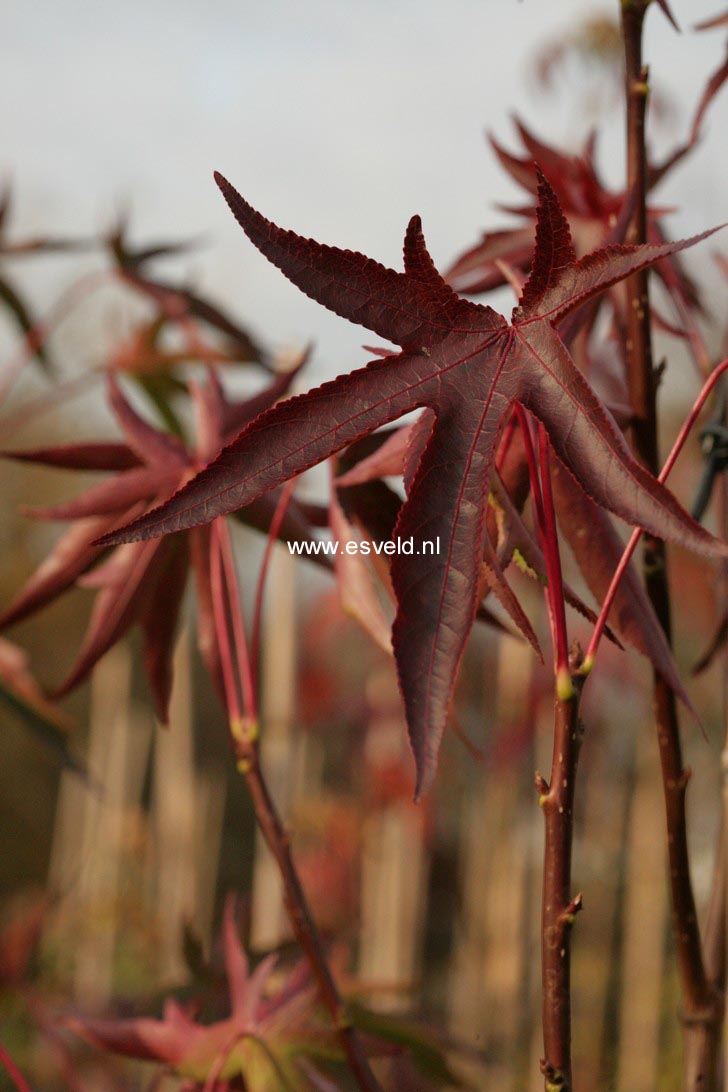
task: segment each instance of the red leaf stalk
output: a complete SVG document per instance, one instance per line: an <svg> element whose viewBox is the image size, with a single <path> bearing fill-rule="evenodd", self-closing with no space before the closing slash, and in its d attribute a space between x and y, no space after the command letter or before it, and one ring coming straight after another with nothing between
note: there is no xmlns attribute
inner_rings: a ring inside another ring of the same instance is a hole
<svg viewBox="0 0 728 1092"><path fill-rule="evenodd" d="M9 1076L18 1092L33 1092L15 1063L12 1057L0 1041L0 1062Z"/></svg>
<svg viewBox="0 0 728 1092"><path fill-rule="evenodd" d="M546 431L540 424L538 430L539 455L537 460L531 419L523 408L515 402L515 414L521 427L528 466L536 525L546 565L547 584L545 590L545 595L554 653L557 691L561 697L567 698L572 690L568 660L568 641L566 627L564 595L556 522L550 475L549 441Z"/></svg>
<svg viewBox="0 0 728 1092"><path fill-rule="evenodd" d="M565 613L565 601L555 514L550 473L550 447L547 433L543 425L539 425L538 435L539 445L539 457L545 533L543 541L543 546L547 569L548 591L554 623L557 695L560 699L570 697L572 689L568 658L569 658Z"/></svg>

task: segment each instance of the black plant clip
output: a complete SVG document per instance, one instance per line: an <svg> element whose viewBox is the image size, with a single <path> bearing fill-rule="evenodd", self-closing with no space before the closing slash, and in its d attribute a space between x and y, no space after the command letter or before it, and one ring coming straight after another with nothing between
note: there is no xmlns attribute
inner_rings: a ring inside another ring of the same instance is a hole
<svg viewBox="0 0 728 1092"><path fill-rule="evenodd" d="M692 515L697 521L701 520L709 504L716 478L728 468L728 386L723 378L719 384L717 413L700 432L700 438L705 464L692 509Z"/></svg>

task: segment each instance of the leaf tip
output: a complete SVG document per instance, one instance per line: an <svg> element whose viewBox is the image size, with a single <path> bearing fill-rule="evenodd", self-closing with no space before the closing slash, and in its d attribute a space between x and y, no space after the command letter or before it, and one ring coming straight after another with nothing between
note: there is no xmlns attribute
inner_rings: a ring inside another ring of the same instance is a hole
<svg viewBox="0 0 728 1092"><path fill-rule="evenodd" d="M437 759L430 754L426 754L423 759L419 754L415 756L416 766L416 777L413 798L413 802L417 804L421 803L431 790L435 777L437 763Z"/></svg>

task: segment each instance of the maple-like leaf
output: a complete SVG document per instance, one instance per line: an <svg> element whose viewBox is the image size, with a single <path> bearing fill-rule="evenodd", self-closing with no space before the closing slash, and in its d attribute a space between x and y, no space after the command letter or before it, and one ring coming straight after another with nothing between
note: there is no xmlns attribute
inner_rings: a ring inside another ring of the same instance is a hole
<svg viewBox="0 0 728 1092"><path fill-rule="evenodd" d="M559 457L595 501L631 523L709 555L726 556L728 549L692 520L673 496L635 461L614 422L572 362L555 328L565 315L622 278L703 238L655 246L609 246L576 261L567 223L553 191L541 174L534 267L510 322L490 308L459 298L438 274L424 243L419 217L412 218L404 242L405 273L397 273L364 256L314 242L277 227L254 210L222 176L216 178L233 213L253 243L301 289L339 315L363 325L404 350L286 402L257 418L200 474L166 504L105 537L107 544L149 539L203 523L243 505L352 443L356 439L416 409L434 410L431 430L397 523L397 535L416 542L415 554L395 556L391 572L397 603L393 642L416 765L418 796L430 785L460 662L479 603L481 568L490 541L485 533L485 514L494 452L503 423L517 400L542 422ZM502 589L507 587L493 552L489 564ZM424 541L436 542L440 552L423 553Z"/></svg>
<svg viewBox="0 0 728 1092"><path fill-rule="evenodd" d="M156 259L175 256L188 250L192 244L188 242L165 241L139 247L129 244L127 222L123 217L109 235L106 241L117 266L119 276L127 284L152 301L171 317L181 319L187 316L192 316L223 335L229 357L241 362L256 361L269 369L270 365L269 356L248 331L242 327L220 308L191 289L170 284L149 272L149 264Z"/></svg>
<svg viewBox="0 0 728 1092"><path fill-rule="evenodd" d="M526 155L513 154L491 135L488 140L501 165L515 182L530 196L526 206L500 206L518 220L514 227L485 232L479 243L465 251L443 275L458 292L478 295L506 282L508 267L527 274L532 256L532 239L537 210L538 178L535 161L554 190L570 226L575 252L580 257L606 242L622 242L629 218L623 214L631 202L629 193L609 189L603 180L596 161L596 142L592 134L581 154L570 154L540 139L516 116L513 121ZM685 319L701 308L697 289L675 257L657 264L656 271ZM721 85L712 81L707 88L697 110L689 138L670 153L660 165L650 169L650 183L653 188L690 152L699 139L705 112ZM665 210L650 205L648 209L648 243L659 244L665 241L660 221ZM618 294L612 297L617 306L624 306Z"/></svg>
<svg viewBox="0 0 728 1092"><path fill-rule="evenodd" d="M93 244L93 240L64 238L49 236L12 240L8 238L7 226L11 209L11 188L6 185L0 195L0 260L28 256L70 253L87 249ZM32 349L32 353L46 370L52 371L52 362L47 345L37 337L38 325L33 310L21 291L7 275L3 267L0 276L0 307L6 309Z"/></svg>
<svg viewBox="0 0 728 1092"><path fill-rule="evenodd" d="M299 963L275 986L273 978L277 962L276 955L265 957L252 972L236 932L231 903L228 899L223 926L225 966L231 1011L228 1017L209 1024L201 1024L173 998L166 1001L163 1018L89 1019L76 1015L64 1021L73 1032L99 1048L126 1056L160 1063L178 1075L189 1078L187 1089L228 1088L228 1081L244 1078L244 1087L264 1092L276 1092L287 1087L307 1092L323 1087L316 1062L340 1057L334 1032L325 1027L317 1011L316 989L304 962ZM306 1058L309 1064L304 1070L300 1063Z"/></svg>
<svg viewBox="0 0 728 1092"><path fill-rule="evenodd" d="M172 681L171 661L179 611L190 568L195 576L198 602L198 644L211 676L222 692L212 613L209 528L197 528L188 536L175 536L162 542L122 546L103 559L104 549L94 542L103 533L166 498L218 453L224 444L261 411L285 395L306 355L296 367L279 375L260 392L240 403L227 400L214 371L206 384L192 389L198 417L196 446L189 450L179 438L156 429L134 410L113 375L109 383L110 405L124 434L124 442L79 443L10 453L15 460L68 469L115 472L112 478L95 485L68 502L29 510L37 518L71 521L71 525L0 618L0 628L8 627L49 604L74 584L96 589L96 598L83 644L65 681L56 689L56 697L66 694L86 678L101 656L135 624L140 624L144 635L144 662L159 719L165 722ZM267 534L275 515L276 494L259 497L240 514L245 523ZM309 523L292 501L278 531L287 540L310 540Z"/></svg>

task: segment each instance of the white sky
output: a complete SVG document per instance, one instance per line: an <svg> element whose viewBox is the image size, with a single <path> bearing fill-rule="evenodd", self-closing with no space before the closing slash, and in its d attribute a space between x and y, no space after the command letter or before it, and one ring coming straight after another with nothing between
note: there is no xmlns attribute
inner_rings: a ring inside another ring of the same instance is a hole
<svg viewBox="0 0 728 1092"><path fill-rule="evenodd" d="M128 0L120 5L74 0L4 0L1 60L0 168L15 180L17 227L91 231L108 222L121 204L130 202L136 239L206 235L210 244L179 267L275 344L316 341L315 373L327 376L364 362L359 346L368 336L304 298L255 252L231 219L211 179L213 168L221 169L269 218L325 241L362 250L389 264L399 264L403 230L412 212L421 212L432 253L442 266L499 218L489 202L516 197L485 145L482 132L489 126L507 143L511 135L508 112L517 108L547 139L574 145L581 135L579 103L545 97L524 80L528 59L540 42L566 29L574 13L615 8L616 3L590 6L581 0L289 0ZM677 35L656 10L649 15L648 52L654 76L674 99L677 132L683 132L706 73L717 65L724 47L722 33ZM674 234L684 234L728 218L726 175L728 110L725 99L713 112L703 151L660 195L668 203L690 200L690 211L674 219ZM684 27L720 9L720 0L673 0L674 11ZM621 137L617 117L604 142L607 173L619 180Z"/></svg>

